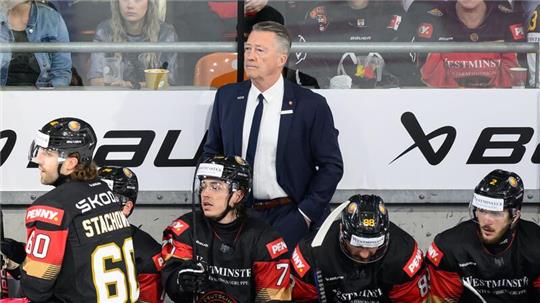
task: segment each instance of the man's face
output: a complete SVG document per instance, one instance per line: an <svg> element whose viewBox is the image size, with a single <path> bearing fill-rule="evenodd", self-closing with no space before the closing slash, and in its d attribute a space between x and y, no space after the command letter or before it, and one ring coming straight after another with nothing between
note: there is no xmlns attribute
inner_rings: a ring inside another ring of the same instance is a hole
<svg viewBox="0 0 540 303"><path fill-rule="evenodd" d="M494 244L499 243L503 236L510 226L512 219L508 211L507 210L501 211L491 211L480 209L479 208L475 210L478 221L480 232L481 240L486 244Z"/></svg>
<svg viewBox="0 0 540 303"><path fill-rule="evenodd" d="M126 21L131 22L137 22L143 20L146 14L148 7L148 0L119 0L120 11L122 16Z"/></svg>
<svg viewBox="0 0 540 303"><path fill-rule="evenodd" d="M207 178L202 180L200 186L200 190L201 206L203 210L205 217L212 219L218 218L226 209L229 202L229 185L225 182L218 179Z"/></svg>
<svg viewBox="0 0 540 303"><path fill-rule="evenodd" d="M371 257L376 254L378 248L374 248L358 247L353 246L348 243L348 241L344 241L344 246L345 248L349 253L352 257L362 262L369 262Z"/></svg>
<svg viewBox="0 0 540 303"><path fill-rule="evenodd" d="M280 74L288 56L279 48L278 40L275 33L263 31L252 31L249 35L248 39L245 45L245 71L248 77L253 80L257 80L275 78Z"/></svg>
<svg viewBox="0 0 540 303"><path fill-rule="evenodd" d="M38 167L40 171L40 180L42 184L46 185L50 185L54 183L58 179L59 175L59 171L58 166L59 166L58 159L59 161L59 156L58 152L48 149L40 148L38 152L37 159Z"/></svg>

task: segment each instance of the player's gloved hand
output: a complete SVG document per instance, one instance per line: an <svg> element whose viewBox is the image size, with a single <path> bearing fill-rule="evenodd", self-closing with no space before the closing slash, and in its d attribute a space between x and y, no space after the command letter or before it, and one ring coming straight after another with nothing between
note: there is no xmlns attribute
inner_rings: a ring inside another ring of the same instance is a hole
<svg viewBox="0 0 540 303"><path fill-rule="evenodd" d="M14 240L9 238L5 238L5 239L1 241L1 250L3 262L2 266L9 270L15 269L23 262L26 257L25 247L24 249L25 244Z"/></svg>
<svg viewBox="0 0 540 303"><path fill-rule="evenodd" d="M202 293L207 290L208 282L208 278L207 273L201 263L196 263L192 260L188 260L183 263L178 272L177 282L179 291L181 292Z"/></svg>

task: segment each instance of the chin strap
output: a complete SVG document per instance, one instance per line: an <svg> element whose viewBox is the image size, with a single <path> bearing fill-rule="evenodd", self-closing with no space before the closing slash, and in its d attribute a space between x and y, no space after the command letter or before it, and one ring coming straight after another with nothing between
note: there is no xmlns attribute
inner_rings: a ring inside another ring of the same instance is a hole
<svg viewBox="0 0 540 303"><path fill-rule="evenodd" d="M232 193L233 192L229 193L227 200L227 205L225 210L215 219L212 220L216 222L217 222L221 221L224 217L228 215L229 212L235 209L235 207L230 207L230 205L229 204L232 197Z"/></svg>
<svg viewBox="0 0 540 303"><path fill-rule="evenodd" d="M65 183L70 181L70 177L61 173L61 169L63 162L64 161L60 162L59 162L57 170L59 176L55 181L55 182L51 184L52 186L57 187Z"/></svg>

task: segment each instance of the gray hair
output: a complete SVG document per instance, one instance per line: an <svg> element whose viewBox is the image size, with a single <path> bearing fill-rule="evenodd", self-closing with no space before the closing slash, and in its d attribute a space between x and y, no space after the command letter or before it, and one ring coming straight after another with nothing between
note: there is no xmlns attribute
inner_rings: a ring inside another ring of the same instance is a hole
<svg viewBox="0 0 540 303"><path fill-rule="evenodd" d="M292 41L290 34L285 26L277 22L271 21L264 21L257 23L253 26L252 31L272 32L276 34L279 46L282 51L286 54L288 54L290 50Z"/></svg>

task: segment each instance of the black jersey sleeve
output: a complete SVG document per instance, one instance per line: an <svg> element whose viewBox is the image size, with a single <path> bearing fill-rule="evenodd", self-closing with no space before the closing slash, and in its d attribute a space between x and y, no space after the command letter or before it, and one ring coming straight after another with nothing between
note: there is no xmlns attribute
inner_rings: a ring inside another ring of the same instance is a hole
<svg viewBox="0 0 540 303"><path fill-rule="evenodd" d="M161 255L164 261L164 266L161 272L161 276L162 284L168 296L175 302L192 302L192 294L190 294L179 292L177 281L178 270L186 260L191 260L193 254L191 224L192 214L188 213L175 220L164 230L163 235L162 248Z"/></svg>
<svg viewBox="0 0 540 303"><path fill-rule="evenodd" d="M293 288L293 300L296 302L316 302L318 299L318 292L316 284L314 272L315 272L312 247L310 246L313 237L309 237L302 240L298 243L291 255L292 275L294 287Z"/></svg>
<svg viewBox="0 0 540 303"><path fill-rule="evenodd" d="M163 266L164 261L161 255L161 246L154 238L144 231L132 225L133 238L135 251L135 257L137 273L137 279L139 283L140 291L139 301L154 303L159 303L163 302L163 289L161 283L161 279L160 272Z"/></svg>
<svg viewBox="0 0 540 303"><path fill-rule="evenodd" d="M24 294L33 302L46 302L53 296L56 279L61 270L68 236L68 224L69 220L65 211L60 205L42 197L43 198L37 200L27 209L25 218L27 238L26 244L26 248L27 255L21 267L21 284Z"/></svg>

